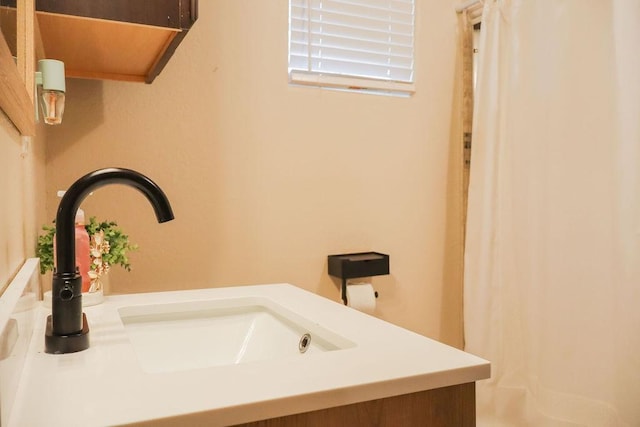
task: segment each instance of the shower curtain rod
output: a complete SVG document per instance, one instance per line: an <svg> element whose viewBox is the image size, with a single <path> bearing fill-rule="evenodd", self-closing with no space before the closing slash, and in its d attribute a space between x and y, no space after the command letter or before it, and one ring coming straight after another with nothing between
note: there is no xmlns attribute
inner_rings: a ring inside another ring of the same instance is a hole
<svg viewBox="0 0 640 427"><path fill-rule="evenodd" d="M483 3L483 0L467 0L467 1L456 7L456 9L455 9L457 13L461 13L466 10L475 6Z"/></svg>

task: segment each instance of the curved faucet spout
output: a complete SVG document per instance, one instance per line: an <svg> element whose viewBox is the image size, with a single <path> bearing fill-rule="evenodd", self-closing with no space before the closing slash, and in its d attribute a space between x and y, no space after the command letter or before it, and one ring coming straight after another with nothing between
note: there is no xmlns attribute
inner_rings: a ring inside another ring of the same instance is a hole
<svg viewBox="0 0 640 427"><path fill-rule="evenodd" d="M153 206L158 222L166 222L174 218L171 206L164 192L152 180L140 173L129 169L115 168L107 168L94 171L80 178L68 188L59 205L56 218L56 251L57 257L52 286L52 313L47 320L45 339L45 352L50 353L69 353L83 350L89 347L88 334L88 326L82 308L81 278L76 270L75 255L75 215L82 201L91 191L108 184L122 184L130 186L142 192Z"/></svg>
<svg viewBox="0 0 640 427"><path fill-rule="evenodd" d="M58 274L75 273L75 238L74 223L76 213L81 203L88 194L96 189L109 184L124 184L135 188L144 194L152 205L159 223L170 221L174 218L171 206L165 194L157 184L144 175L134 170L119 168L105 168L90 173L82 177L72 184L65 193L59 205L56 218L56 249L57 257L56 270Z"/></svg>

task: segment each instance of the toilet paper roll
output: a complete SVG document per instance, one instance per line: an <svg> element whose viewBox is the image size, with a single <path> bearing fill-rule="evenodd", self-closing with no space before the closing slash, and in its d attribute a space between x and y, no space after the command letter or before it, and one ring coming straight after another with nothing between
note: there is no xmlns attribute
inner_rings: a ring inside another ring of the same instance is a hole
<svg viewBox="0 0 640 427"><path fill-rule="evenodd" d="M348 306L368 314L373 314L376 304L375 292L371 284L367 283L360 283L356 284L348 284L346 289Z"/></svg>

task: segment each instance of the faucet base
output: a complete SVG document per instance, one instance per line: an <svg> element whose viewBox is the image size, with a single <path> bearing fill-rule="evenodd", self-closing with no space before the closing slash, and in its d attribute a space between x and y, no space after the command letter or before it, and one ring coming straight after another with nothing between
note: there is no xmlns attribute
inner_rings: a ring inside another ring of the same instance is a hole
<svg viewBox="0 0 640 427"><path fill-rule="evenodd" d="M48 315L46 323L45 342L45 352L51 354L61 354L78 352L87 349L89 346L89 329L85 313L82 313L83 321L83 325L82 330L76 333L68 335L57 335L53 333L52 315Z"/></svg>

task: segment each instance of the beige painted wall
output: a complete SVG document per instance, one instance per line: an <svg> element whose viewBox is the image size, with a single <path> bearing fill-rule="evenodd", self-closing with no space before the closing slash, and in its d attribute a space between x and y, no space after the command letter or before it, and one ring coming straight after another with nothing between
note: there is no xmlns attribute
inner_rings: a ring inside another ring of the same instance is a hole
<svg viewBox="0 0 640 427"><path fill-rule="evenodd" d="M84 173L107 165L137 169L158 182L172 201L177 220L158 226L144 197L134 190L119 186L101 188L83 204L87 214L117 220L141 249L131 256L134 270L130 273L114 270L110 277L110 292L118 293L278 282L289 282L338 301L337 283L327 275L326 256L337 253L376 250L391 255L391 275L372 279L380 293L377 315L396 324L456 345L461 345L461 296L445 283L447 186L456 36L455 1L417 1L416 36L416 94L408 99L288 86L287 79L287 35L288 1L217 0L200 2L199 19L161 75L150 85L68 79L67 108L63 125L47 129L47 212L52 219L57 205L55 190L65 188Z"/></svg>
<svg viewBox="0 0 640 427"><path fill-rule="evenodd" d="M0 110L0 192L2 199L0 206L0 290L5 288L21 266L26 258L33 257L35 253L36 231L37 224L44 219L44 177L45 163L43 145L29 139L23 141L16 129L6 116Z"/></svg>

